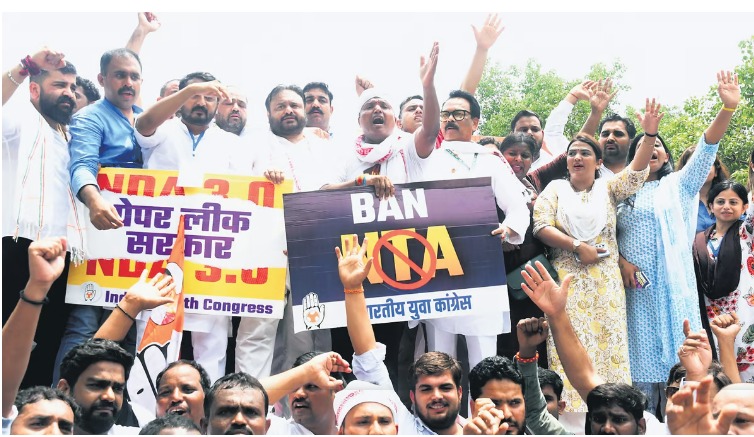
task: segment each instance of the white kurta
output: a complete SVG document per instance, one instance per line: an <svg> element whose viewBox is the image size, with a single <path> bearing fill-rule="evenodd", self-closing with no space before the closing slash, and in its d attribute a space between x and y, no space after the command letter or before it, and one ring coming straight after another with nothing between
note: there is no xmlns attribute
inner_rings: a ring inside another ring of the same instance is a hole
<svg viewBox="0 0 754 437"><path fill-rule="evenodd" d="M497 204L506 216L503 224L519 235L509 239L512 244L521 244L530 222L530 214L524 194L525 188L516 177L505 159L489 149L472 142L449 141L445 140L440 148L433 151L431 155L414 166L408 168L411 182L482 177L490 177ZM510 331L510 314L508 310L501 313L484 315L454 317L426 320L424 321L436 329L451 333L473 336L493 336Z"/></svg>
<svg viewBox="0 0 754 437"><path fill-rule="evenodd" d="M16 236L34 241L42 238L64 236L68 235L68 224L73 218L72 210L73 198L70 187L69 160L68 144L63 134L52 127L30 103L24 103L15 111L5 111L3 120L3 236ZM69 247L81 248L83 244L79 234L69 237Z"/></svg>
<svg viewBox="0 0 754 437"><path fill-rule="evenodd" d="M346 182L354 179L379 163L379 175L387 176L393 184L400 184L408 182L408 167L419 165L421 158L416 154L415 135L397 130L380 144L363 143L363 148L373 148L369 154L362 156L358 152L354 142L338 148L347 152L340 161L342 162L336 182Z"/></svg>

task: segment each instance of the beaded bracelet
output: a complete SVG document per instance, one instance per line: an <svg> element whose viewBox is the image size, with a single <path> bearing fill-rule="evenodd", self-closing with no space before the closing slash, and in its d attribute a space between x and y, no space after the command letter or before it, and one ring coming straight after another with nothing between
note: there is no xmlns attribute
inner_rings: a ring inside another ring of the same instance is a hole
<svg viewBox="0 0 754 437"><path fill-rule="evenodd" d="M21 86L23 84L18 82L13 78L12 73L9 69L7 76L11 81L13 83L17 86Z"/></svg>
<svg viewBox="0 0 754 437"><path fill-rule="evenodd" d="M523 364L528 364L537 362L539 358L539 356L538 352L536 352L534 357L530 358L521 358L520 356L520 352L517 352L514 358L519 362Z"/></svg>
<svg viewBox="0 0 754 437"><path fill-rule="evenodd" d="M23 301L32 305L39 306L45 305L45 304L49 303L49 299L46 295L43 300L39 301L32 300L26 297L24 293L25 290L22 289L19 293L20 299Z"/></svg>

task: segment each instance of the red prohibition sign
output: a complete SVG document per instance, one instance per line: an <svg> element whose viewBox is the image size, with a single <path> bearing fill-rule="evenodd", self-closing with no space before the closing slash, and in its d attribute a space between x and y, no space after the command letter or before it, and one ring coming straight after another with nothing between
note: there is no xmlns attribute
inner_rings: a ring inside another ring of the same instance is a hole
<svg viewBox="0 0 754 437"><path fill-rule="evenodd" d="M437 255L434 249L424 237L415 232L407 230L396 230L384 233L374 246L372 257L375 260L381 260L380 251L383 246L393 253L394 257L401 259L404 262L413 270L420 275L421 279L412 283L401 283L389 277L383 270L379 262L374 262L374 266L375 270L384 281L391 286L401 290L414 290L426 284L435 275L437 260ZM397 235L401 235L416 239L423 245L429 254L430 258L429 270L426 272L415 263L405 254L398 250L389 240Z"/></svg>

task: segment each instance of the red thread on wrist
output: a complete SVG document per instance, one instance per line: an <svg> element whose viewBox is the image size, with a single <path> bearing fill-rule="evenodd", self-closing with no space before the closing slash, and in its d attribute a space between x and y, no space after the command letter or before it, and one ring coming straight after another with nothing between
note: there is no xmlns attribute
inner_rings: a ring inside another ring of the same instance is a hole
<svg viewBox="0 0 754 437"><path fill-rule="evenodd" d="M20 71L20 75L25 76L29 75L31 76L35 76L41 73L41 69L32 59L30 55L28 55L20 61L23 68Z"/></svg>

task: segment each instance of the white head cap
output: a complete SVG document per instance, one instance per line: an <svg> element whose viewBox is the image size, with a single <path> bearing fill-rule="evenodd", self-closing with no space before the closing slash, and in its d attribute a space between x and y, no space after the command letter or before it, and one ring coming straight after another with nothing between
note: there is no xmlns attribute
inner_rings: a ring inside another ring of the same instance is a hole
<svg viewBox="0 0 754 437"><path fill-rule="evenodd" d="M387 95L383 91L376 88L371 88L361 92L363 93L359 96L358 107L360 111L367 102L372 99L376 98L380 98L386 100L389 104L389 99Z"/></svg>
<svg viewBox="0 0 754 437"><path fill-rule="evenodd" d="M336 394L334 401L334 409L336 416L336 422L339 429L342 425L345 417L351 409L360 404L371 402L378 403L387 407L391 410L394 420L397 416L398 406L401 401L392 389L383 387L364 381L355 380L349 383L347 387Z"/></svg>

